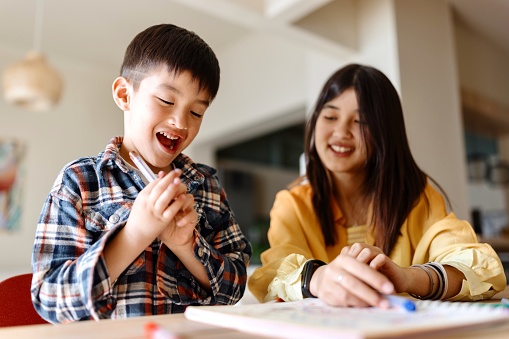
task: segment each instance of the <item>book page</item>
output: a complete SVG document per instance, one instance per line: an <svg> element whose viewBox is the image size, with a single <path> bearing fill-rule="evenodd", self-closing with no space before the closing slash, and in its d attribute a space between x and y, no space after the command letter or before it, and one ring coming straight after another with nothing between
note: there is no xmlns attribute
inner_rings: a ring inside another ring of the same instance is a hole
<svg viewBox="0 0 509 339"><path fill-rule="evenodd" d="M186 309L185 315L188 319L236 329L238 330L284 338L374 338L403 337L418 333L449 330L455 328L461 328L499 321L509 321L509 308L495 308L487 304L458 302L454 303L433 302L421 303L417 302L417 311L411 312L395 308L386 310L375 308L350 308L329 306L318 299L309 298L301 301L291 302L274 302L262 304L233 306L191 306Z"/></svg>

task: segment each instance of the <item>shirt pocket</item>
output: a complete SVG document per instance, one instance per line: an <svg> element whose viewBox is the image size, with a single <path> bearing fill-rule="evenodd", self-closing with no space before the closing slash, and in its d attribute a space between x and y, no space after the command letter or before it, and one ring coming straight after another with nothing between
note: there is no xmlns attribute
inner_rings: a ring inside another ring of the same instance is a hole
<svg viewBox="0 0 509 339"><path fill-rule="evenodd" d="M90 209L86 214L85 222L87 230L96 234L97 234L97 239L111 229L120 224L126 223L132 208L132 202L113 202L102 204L98 209ZM145 253L142 253L128 268L125 272L126 275L131 275L136 273L145 266Z"/></svg>
<svg viewBox="0 0 509 339"><path fill-rule="evenodd" d="M127 275L132 275L136 273L142 269L143 268L145 268L145 261L146 263L145 256L145 252L143 252L128 268L125 273Z"/></svg>
<svg viewBox="0 0 509 339"><path fill-rule="evenodd" d="M125 223L129 216L132 206L132 202L113 202L111 203L107 203L101 204L101 206L97 208L91 209L85 212L85 226L88 231L95 232L102 232L107 231L119 224Z"/></svg>

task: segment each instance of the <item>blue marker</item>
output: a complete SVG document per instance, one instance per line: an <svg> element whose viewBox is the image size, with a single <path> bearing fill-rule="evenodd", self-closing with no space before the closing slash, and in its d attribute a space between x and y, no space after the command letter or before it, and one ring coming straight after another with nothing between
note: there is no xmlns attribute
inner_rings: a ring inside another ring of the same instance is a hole
<svg viewBox="0 0 509 339"><path fill-rule="evenodd" d="M407 311L412 312L416 311L416 306L414 302L413 301L401 296L393 295L384 295L384 296L389 302L391 307L394 307L403 309Z"/></svg>

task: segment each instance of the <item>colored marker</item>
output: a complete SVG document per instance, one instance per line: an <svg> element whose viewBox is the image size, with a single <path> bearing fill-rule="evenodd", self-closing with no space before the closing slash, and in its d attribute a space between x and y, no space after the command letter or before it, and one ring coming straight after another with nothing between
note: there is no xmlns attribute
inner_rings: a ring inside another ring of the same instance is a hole
<svg viewBox="0 0 509 339"><path fill-rule="evenodd" d="M155 323L151 322L147 322L144 326L145 333L147 338L150 339L179 339L182 338L175 334L169 332L161 327Z"/></svg>
<svg viewBox="0 0 509 339"><path fill-rule="evenodd" d="M398 308L403 309L409 312L413 312L416 311L416 306L414 302L413 301L401 296L393 295L384 295L385 298L389 301L391 308Z"/></svg>
<svg viewBox="0 0 509 339"><path fill-rule="evenodd" d="M149 166L147 164L139 154L135 151L131 151L129 154L131 159L137 167L149 182L151 182L157 178L157 175L153 173Z"/></svg>

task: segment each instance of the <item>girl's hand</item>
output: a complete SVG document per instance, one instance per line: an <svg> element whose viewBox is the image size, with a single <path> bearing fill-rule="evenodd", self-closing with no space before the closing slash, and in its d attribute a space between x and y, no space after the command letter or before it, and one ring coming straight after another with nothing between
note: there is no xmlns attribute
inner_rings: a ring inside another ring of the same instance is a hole
<svg viewBox="0 0 509 339"><path fill-rule="evenodd" d="M371 246L364 243L355 243L350 246L345 246L340 253L344 253L357 259L358 260L367 264L372 260L378 255L382 254L383 256L383 251L379 248L375 246Z"/></svg>
<svg viewBox="0 0 509 339"><path fill-rule="evenodd" d="M407 286L410 279L406 274L406 270L396 264L387 256L383 252L380 248L362 243L356 243L354 244L343 248L342 253L344 252L362 262L367 264L374 269L385 275L393 284L396 292L403 292L407 291Z"/></svg>
<svg viewBox="0 0 509 339"><path fill-rule="evenodd" d="M350 248L346 248L329 264L318 268L311 279L310 288L311 293L330 305L337 306L348 306L363 307L374 306L384 308L389 308L389 303L381 294L389 294L394 292L394 286L390 279L366 262L378 255L374 249L363 252L364 253L359 259L355 256L349 254Z"/></svg>

